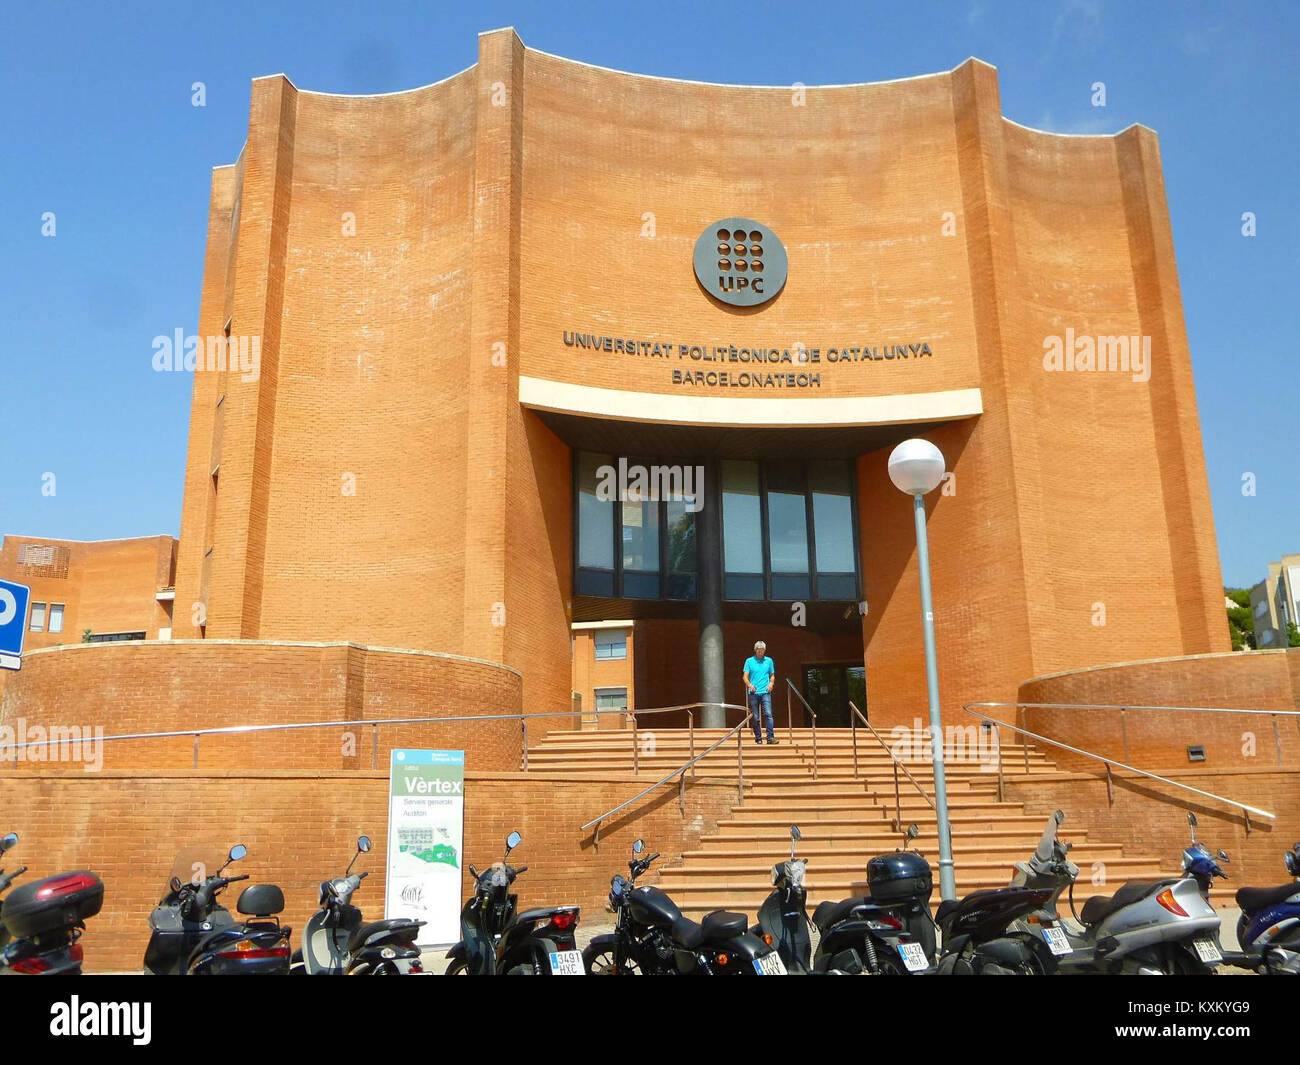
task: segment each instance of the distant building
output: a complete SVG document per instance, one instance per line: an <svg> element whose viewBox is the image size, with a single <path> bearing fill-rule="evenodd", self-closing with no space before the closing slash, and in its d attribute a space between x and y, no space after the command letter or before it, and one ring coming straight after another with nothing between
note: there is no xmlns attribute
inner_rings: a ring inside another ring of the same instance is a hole
<svg viewBox="0 0 1300 1065"><path fill-rule="evenodd" d="M31 587L24 643L24 651L82 642L85 631L90 629L89 642L171 639L177 540L167 535L89 542L6 535L0 547L0 577Z"/></svg>
<svg viewBox="0 0 1300 1065"><path fill-rule="evenodd" d="M1269 575L1251 589L1250 602L1256 633L1256 646L1260 649L1286 647L1289 643L1287 632L1288 623L1296 623L1300 613L1300 554L1287 554L1279 562L1269 563Z"/></svg>

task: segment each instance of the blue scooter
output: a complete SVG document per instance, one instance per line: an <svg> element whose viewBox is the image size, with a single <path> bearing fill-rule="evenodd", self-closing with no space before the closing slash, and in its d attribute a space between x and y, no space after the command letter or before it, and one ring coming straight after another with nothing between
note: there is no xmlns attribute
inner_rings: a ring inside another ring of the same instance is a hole
<svg viewBox="0 0 1300 1065"><path fill-rule="evenodd" d="M1272 888L1242 887L1236 893L1236 900L1242 911L1237 928L1238 938L1243 957L1232 957L1231 964L1268 975L1300 975L1300 841L1283 856L1287 871L1297 880Z"/></svg>

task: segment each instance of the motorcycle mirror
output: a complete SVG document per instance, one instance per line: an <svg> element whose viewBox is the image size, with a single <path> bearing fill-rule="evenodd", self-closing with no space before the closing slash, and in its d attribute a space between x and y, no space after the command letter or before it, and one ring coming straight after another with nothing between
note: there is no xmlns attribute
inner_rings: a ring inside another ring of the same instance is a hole
<svg viewBox="0 0 1300 1065"><path fill-rule="evenodd" d="M644 849L644 842L641 838L634 841L632 847L633 853L638 855L641 854Z"/></svg>
<svg viewBox="0 0 1300 1065"><path fill-rule="evenodd" d="M522 837L517 831L513 831L507 838L506 843L506 853L507 855L520 844Z"/></svg>
<svg viewBox="0 0 1300 1065"><path fill-rule="evenodd" d="M365 835L361 835L358 839L357 844L357 848L360 853L369 853L372 848L372 843L369 837Z"/></svg>
<svg viewBox="0 0 1300 1065"><path fill-rule="evenodd" d="M229 850L228 862L233 862L243 859L247 853L247 847L241 844L236 844Z"/></svg>
<svg viewBox="0 0 1300 1065"><path fill-rule="evenodd" d="M10 849L19 842L19 838L16 833L10 832L0 839L0 854Z"/></svg>
<svg viewBox="0 0 1300 1065"><path fill-rule="evenodd" d="M177 892L182 888L182 883L179 877L173 876L170 880L169 885L171 892Z"/></svg>
<svg viewBox="0 0 1300 1065"><path fill-rule="evenodd" d="M796 841L800 841L802 838L801 830L796 826L792 825L790 831L791 838Z"/></svg>
<svg viewBox="0 0 1300 1065"><path fill-rule="evenodd" d="M1194 828L1198 826L1198 821L1194 812L1189 811L1187 815L1187 819L1190 826Z"/></svg>
<svg viewBox="0 0 1300 1065"><path fill-rule="evenodd" d="M1221 861L1226 862L1230 862L1230 859L1228 855L1225 851L1221 849L1218 852L1217 856Z"/></svg>
<svg viewBox="0 0 1300 1065"><path fill-rule="evenodd" d="M1053 816L1054 821L1058 826L1064 823L1066 816L1062 810L1058 809L1054 811Z"/></svg>
<svg viewBox="0 0 1300 1065"><path fill-rule="evenodd" d="M912 822L907 829L907 837L909 840L913 840L919 837L920 833L919 826Z"/></svg>

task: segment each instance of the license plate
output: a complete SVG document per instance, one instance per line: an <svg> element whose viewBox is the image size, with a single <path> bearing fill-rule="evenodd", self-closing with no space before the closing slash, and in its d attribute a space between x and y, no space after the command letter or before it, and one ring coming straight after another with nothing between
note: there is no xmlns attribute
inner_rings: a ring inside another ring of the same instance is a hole
<svg viewBox="0 0 1300 1065"><path fill-rule="evenodd" d="M1206 963L1217 963L1222 961L1222 955L1217 945L1210 936L1194 938L1193 946L1200 960Z"/></svg>
<svg viewBox="0 0 1300 1065"><path fill-rule="evenodd" d="M581 952L576 950L551 952L549 956L551 975L585 975Z"/></svg>
<svg viewBox="0 0 1300 1065"><path fill-rule="evenodd" d="M920 971L929 968L929 961L921 944L917 943L900 943L897 947L906 969L910 972Z"/></svg>
<svg viewBox="0 0 1300 1065"><path fill-rule="evenodd" d="M753 960L754 969L758 975L787 975L787 971L779 954L774 951Z"/></svg>
<svg viewBox="0 0 1300 1065"><path fill-rule="evenodd" d="M1053 927L1044 927L1043 932L1046 942L1052 954L1058 956L1070 954L1073 949L1065 932L1061 929Z"/></svg>

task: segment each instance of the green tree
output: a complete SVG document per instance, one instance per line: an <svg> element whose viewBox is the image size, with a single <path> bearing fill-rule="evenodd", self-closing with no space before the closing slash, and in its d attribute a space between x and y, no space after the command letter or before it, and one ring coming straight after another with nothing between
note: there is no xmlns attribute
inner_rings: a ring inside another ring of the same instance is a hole
<svg viewBox="0 0 1300 1065"><path fill-rule="evenodd" d="M1296 623L1288 621L1287 625L1288 643L1289 647L1300 647L1300 629L1298 629Z"/></svg>
<svg viewBox="0 0 1300 1065"><path fill-rule="evenodd" d="M1232 648L1237 650L1257 648L1253 614L1250 608L1250 593L1248 589L1234 589L1224 588L1225 597L1238 605L1226 608Z"/></svg>

